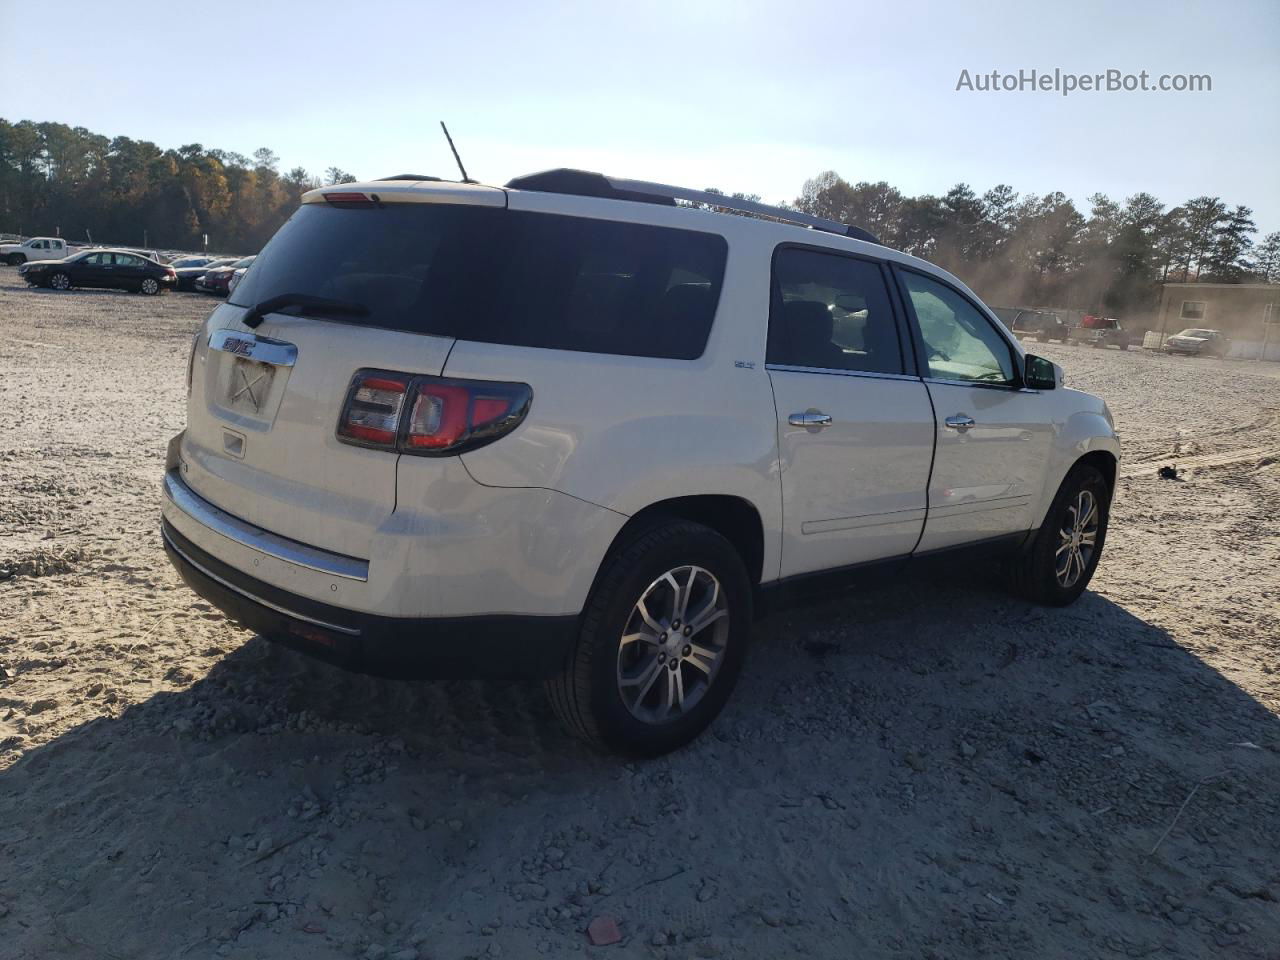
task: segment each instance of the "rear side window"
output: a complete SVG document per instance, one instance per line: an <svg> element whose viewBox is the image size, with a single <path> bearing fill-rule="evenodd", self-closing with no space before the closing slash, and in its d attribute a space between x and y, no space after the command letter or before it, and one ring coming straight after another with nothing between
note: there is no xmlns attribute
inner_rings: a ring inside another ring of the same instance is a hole
<svg viewBox="0 0 1280 960"><path fill-rule="evenodd" d="M774 287L768 337L767 361L774 364L871 373L903 374L904 368L897 326L881 266L874 262L799 248L782 248L774 257Z"/></svg>
<svg viewBox="0 0 1280 960"><path fill-rule="evenodd" d="M245 307L285 293L301 293L362 304L368 315L340 318L343 322L492 343L636 356L693 359L703 353L719 298L728 246L720 235L644 225L469 206L408 203L353 209L306 203L265 248L232 296L232 302Z"/></svg>

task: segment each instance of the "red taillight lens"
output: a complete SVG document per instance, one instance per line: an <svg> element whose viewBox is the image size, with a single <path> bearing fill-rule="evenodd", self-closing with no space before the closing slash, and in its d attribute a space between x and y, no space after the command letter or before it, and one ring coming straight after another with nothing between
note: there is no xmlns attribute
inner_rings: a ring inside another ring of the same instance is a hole
<svg viewBox="0 0 1280 960"><path fill-rule="evenodd" d="M526 384L452 379L363 370L354 376L338 426L338 438L346 442L426 456L453 455L480 447L510 433L523 420L531 403L532 391Z"/></svg>
<svg viewBox="0 0 1280 960"><path fill-rule="evenodd" d="M371 371L360 371L352 379L336 433L340 440L358 445L389 449L396 448L400 419L411 380L408 376Z"/></svg>

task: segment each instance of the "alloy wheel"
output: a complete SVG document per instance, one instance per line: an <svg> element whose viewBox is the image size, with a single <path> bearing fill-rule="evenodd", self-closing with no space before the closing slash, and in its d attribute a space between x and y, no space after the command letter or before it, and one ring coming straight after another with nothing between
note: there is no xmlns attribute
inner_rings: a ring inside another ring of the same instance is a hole
<svg viewBox="0 0 1280 960"><path fill-rule="evenodd" d="M729 635L728 601L719 581L709 570L688 564L667 571L651 583L636 602L620 637L617 658L617 686L621 699L633 716L644 723L658 725L677 720L698 705L716 679L724 659Z"/></svg>
<svg viewBox="0 0 1280 960"><path fill-rule="evenodd" d="M143 279L142 288L143 293L147 295L153 295L158 292L158 285L157 281L151 278Z"/></svg>
<svg viewBox="0 0 1280 960"><path fill-rule="evenodd" d="M60 273L54 275L51 279L50 283L53 288L57 290L64 291L70 288L70 278L65 274Z"/></svg>
<svg viewBox="0 0 1280 960"><path fill-rule="evenodd" d="M1100 516L1097 500L1093 492L1086 489L1079 492L1074 500L1067 508L1059 534L1059 545L1055 553L1055 574L1058 584L1065 589L1075 585L1088 567L1095 553Z"/></svg>

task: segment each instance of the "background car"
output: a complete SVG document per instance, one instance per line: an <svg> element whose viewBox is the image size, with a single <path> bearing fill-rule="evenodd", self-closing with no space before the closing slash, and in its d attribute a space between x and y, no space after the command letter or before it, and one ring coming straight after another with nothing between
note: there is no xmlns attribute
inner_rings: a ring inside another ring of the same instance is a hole
<svg viewBox="0 0 1280 960"><path fill-rule="evenodd" d="M224 297L228 295L231 277L235 270L249 267L257 257L249 256L233 262L207 271L194 282L194 289L200 292L212 294Z"/></svg>
<svg viewBox="0 0 1280 960"><path fill-rule="evenodd" d="M1060 340L1065 342L1068 338L1070 327L1059 314L1049 311L1019 308L997 308L994 312L1012 331L1025 337L1031 337L1038 341Z"/></svg>
<svg viewBox="0 0 1280 960"><path fill-rule="evenodd" d="M1167 352L1178 353L1186 355L1225 356L1229 348L1230 341L1219 330L1202 328L1189 328L1167 339L1164 345Z"/></svg>
<svg viewBox="0 0 1280 960"><path fill-rule="evenodd" d="M177 278L172 268L127 250L95 249L61 260L27 262L19 267L19 274L29 285L48 287L57 290L67 290L74 287L89 288L105 288L138 291L148 295L155 295L174 286Z"/></svg>
<svg viewBox="0 0 1280 960"><path fill-rule="evenodd" d="M211 258L203 257L182 258L169 265L174 268L177 279L176 289L190 291L196 289L196 281L210 270L235 263L240 258L232 257Z"/></svg>
<svg viewBox="0 0 1280 960"><path fill-rule="evenodd" d="M1080 326L1070 329L1068 342L1078 343L1096 348L1115 346L1122 350L1127 350L1131 344L1132 338L1117 319L1086 314L1082 320Z"/></svg>

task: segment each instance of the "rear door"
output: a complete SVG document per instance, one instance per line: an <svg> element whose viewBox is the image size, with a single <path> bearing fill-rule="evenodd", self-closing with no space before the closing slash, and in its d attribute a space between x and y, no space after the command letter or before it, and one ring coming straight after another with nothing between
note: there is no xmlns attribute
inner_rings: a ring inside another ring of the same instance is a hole
<svg viewBox="0 0 1280 960"><path fill-rule="evenodd" d="M1022 386L1020 356L997 327L965 293L938 278L907 269L895 269L911 315L916 344L937 419L936 453L929 488L927 520L918 553L1025 532L1033 522L1032 511L1041 490L1054 430L1047 397Z"/></svg>
<svg viewBox="0 0 1280 960"><path fill-rule="evenodd" d="M112 279L117 289L134 290L138 289L145 274L145 262L142 258L127 254L117 253L112 255L115 267Z"/></svg>
<svg viewBox="0 0 1280 960"><path fill-rule="evenodd" d="M265 248L226 303L214 310L197 350L183 455L184 479L195 492L231 514L278 534L345 555L368 558L372 535L395 511L397 454L338 442L335 431L353 373L365 368L416 374L440 374L454 338L433 333L444 320L427 296L440 250L452 247L464 226L460 206L501 206L503 192L480 188L467 192L462 204L445 202L396 201L396 188L387 187L378 206L306 202ZM361 304L364 316L310 314L286 306L252 330L240 321L251 305L289 292ZM482 277L478 286L468 280L467 295L484 296Z"/></svg>
<svg viewBox="0 0 1280 960"><path fill-rule="evenodd" d="M888 270L877 261L803 247L782 247L775 254L767 365L775 397L781 467L784 527L782 577L910 554L921 534L926 516L926 493L934 442L934 421L928 393L921 379L908 370L909 347L890 292Z"/></svg>

